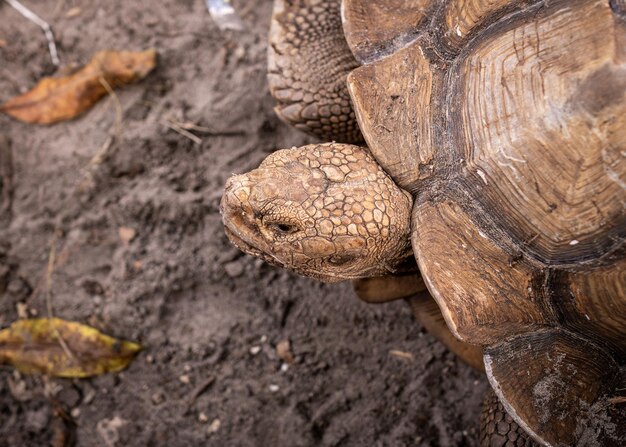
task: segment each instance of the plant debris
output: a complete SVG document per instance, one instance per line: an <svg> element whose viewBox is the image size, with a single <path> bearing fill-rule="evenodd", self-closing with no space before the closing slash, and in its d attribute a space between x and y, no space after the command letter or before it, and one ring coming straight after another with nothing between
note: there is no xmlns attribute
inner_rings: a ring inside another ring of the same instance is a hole
<svg viewBox="0 0 626 447"><path fill-rule="evenodd" d="M142 52L114 51L103 51L96 53L88 64L71 75L57 78L51 77L44 78L31 90L0 105L0 110L23 122L38 124L50 124L74 118L88 110L101 98L109 92L111 88L131 83L145 77L156 66L156 52L153 48Z"/></svg>
<svg viewBox="0 0 626 447"><path fill-rule="evenodd" d="M82 378L125 369L141 348L139 344L118 340L103 334L91 327L79 323L66 321L58 318L17 320L10 327L0 331L0 363L10 363L21 372L29 374L41 373L59 377Z"/></svg>

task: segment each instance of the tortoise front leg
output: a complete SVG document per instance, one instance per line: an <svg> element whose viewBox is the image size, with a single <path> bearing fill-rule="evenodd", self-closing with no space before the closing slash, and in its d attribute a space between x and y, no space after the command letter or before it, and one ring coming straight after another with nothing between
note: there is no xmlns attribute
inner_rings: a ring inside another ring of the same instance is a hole
<svg viewBox="0 0 626 447"><path fill-rule="evenodd" d="M493 390L489 389L486 394L483 403L480 425L480 447L537 447L539 446L513 419L506 411L504 407Z"/></svg>
<svg viewBox="0 0 626 447"><path fill-rule="evenodd" d="M271 93L277 102L275 111L282 120L303 131L325 140L347 143L359 143L363 141L353 110L346 83L347 75L359 65L352 54L345 40L341 21L340 0L332 0L321 2L306 0L287 1L275 0L269 39L268 60L268 80Z"/></svg>
<svg viewBox="0 0 626 447"><path fill-rule="evenodd" d="M356 294L361 300L370 303L383 303L400 299L407 298L418 293L426 291L426 287L421 277L418 273L410 273L402 275L391 275L379 277L363 278L353 280L353 287Z"/></svg>

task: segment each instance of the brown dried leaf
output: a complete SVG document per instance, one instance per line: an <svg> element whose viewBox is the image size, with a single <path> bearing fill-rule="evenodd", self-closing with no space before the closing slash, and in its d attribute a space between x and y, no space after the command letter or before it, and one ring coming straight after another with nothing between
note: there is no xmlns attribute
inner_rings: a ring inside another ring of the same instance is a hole
<svg viewBox="0 0 626 447"><path fill-rule="evenodd" d="M103 334L91 327L79 323L66 321L56 318L17 320L10 327L0 331L0 363L10 363L25 374L40 373L61 377L83 378L108 372L114 372L124 369L141 349L139 344L118 340Z"/></svg>
<svg viewBox="0 0 626 447"><path fill-rule="evenodd" d="M43 79L31 90L0 105L0 110L19 120L29 123L42 124L49 124L74 118L89 109L102 97L107 93L107 84L114 87L130 83L145 77L156 66L156 53L154 49L141 52L128 52L104 51L98 52L86 66L69 76L54 78L48 77Z"/></svg>

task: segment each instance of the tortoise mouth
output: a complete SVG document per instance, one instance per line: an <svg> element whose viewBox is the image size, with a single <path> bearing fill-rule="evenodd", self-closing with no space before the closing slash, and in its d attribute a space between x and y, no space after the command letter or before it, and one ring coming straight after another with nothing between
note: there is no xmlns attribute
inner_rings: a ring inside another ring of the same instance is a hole
<svg viewBox="0 0 626 447"><path fill-rule="evenodd" d="M239 233L229 227L228 223L225 223L225 233L232 244L243 252L250 255L261 259L265 262L274 266L285 268L285 265L279 260L260 249L247 240Z"/></svg>
<svg viewBox="0 0 626 447"><path fill-rule="evenodd" d="M273 266L290 270L302 276L316 279L328 283L334 283L348 280L361 278L361 275L348 276L342 275L334 275L328 272L324 272L317 270L302 268L298 268L294 266L289 266L275 257L265 252L246 240L243 235L238 234L237 230L231 229L227 223L225 223L225 233L233 245L246 254L256 257Z"/></svg>

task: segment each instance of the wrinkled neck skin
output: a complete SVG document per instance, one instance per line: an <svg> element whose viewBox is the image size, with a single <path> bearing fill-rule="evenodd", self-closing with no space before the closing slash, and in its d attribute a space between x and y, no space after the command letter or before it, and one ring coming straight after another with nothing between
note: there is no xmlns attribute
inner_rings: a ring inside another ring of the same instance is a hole
<svg viewBox="0 0 626 447"><path fill-rule="evenodd" d="M220 207L227 235L233 244L246 253L263 259L269 263L292 270L302 275L328 282L387 275L406 269L407 260L413 257L410 241L410 221L412 198L409 193L399 188L387 174L380 168L367 149L357 146L331 143L277 151L269 156L258 168L246 174L233 176L228 180Z"/></svg>

